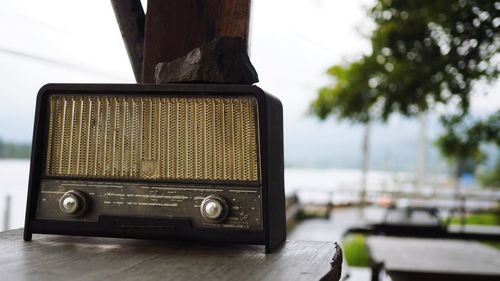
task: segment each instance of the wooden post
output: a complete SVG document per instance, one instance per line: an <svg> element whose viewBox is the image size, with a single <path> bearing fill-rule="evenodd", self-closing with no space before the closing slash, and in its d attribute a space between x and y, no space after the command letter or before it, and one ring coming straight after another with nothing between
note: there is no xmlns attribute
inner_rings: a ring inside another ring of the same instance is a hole
<svg viewBox="0 0 500 281"><path fill-rule="evenodd" d="M134 74L136 82L140 83L142 80L142 71L144 48L145 14L140 0L110 0L119 26Z"/></svg>
<svg viewBox="0 0 500 281"><path fill-rule="evenodd" d="M144 56L142 82L147 83L154 83L155 66L161 62L170 62L185 55L193 49L220 37L240 37L247 41L248 37L251 0L148 0L145 29L144 50Z"/></svg>
<svg viewBox="0 0 500 281"><path fill-rule="evenodd" d="M137 83L155 83L155 68L158 63L168 63L186 55L192 50L221 37L238 37L243 39L246 45L248 40L251 0L148 0L147 15L145 15L140 0L111 0L112 4L135 76Z"/></svg>
<svg viewBox="0 0 500 281"><path fill-rule="evenodd" d="M3 230L7 230L10 229L10 215L11 201L11 197L10 195L6 195L5 200L5 204L3 226Z"/></svg>

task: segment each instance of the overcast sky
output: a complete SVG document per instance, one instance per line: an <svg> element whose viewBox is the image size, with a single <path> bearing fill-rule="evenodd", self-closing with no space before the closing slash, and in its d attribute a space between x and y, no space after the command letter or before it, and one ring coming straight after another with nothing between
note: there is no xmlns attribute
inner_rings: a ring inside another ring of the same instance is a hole
<svg viewBox="0 0 500 281"><path fill-rule="evenodd" d="M361 128L332 120L322 123L306 116L307 107L316 94L317 89L330 82L324 72L330 66L370 50L367 40L362 37L358 31L369 32L371 25L362 7L371 4L373 0L252 0L252 20L250 42L251 59L258 72L260 80L259 86L282 99L285 111L285 145L287 158L294 161L315 162L319 156L335 157L340 153L352 153L344 147L352 148L353 165L359 162L359 149ZM13 141L29 142L31 138L35 97L38 90L43 84L54 82L134 83L133 75L109 0L70 1L64 0L25 1L3 0L0 13L0 138ZM374 143L386 141L387 135L391 133L391 141L403 142L416 139L416 121L394 118L388 126L377 126L374 135ZM500 107L500 99L497 93L474 99L473 108L475 112L486 114ZM339 147L330 151L325 148Z"/></svg>

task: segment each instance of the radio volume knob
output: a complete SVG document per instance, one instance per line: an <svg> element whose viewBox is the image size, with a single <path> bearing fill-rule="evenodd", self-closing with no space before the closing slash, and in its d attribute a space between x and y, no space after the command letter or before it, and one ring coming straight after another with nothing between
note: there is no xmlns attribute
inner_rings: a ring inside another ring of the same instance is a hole
<svg viewBox="0 0 500 281"><path fill-rule="evenodd" d="M63 195L59 200L59 207L62 212L67 215L71 216L76 217L80 216L84 214L88 208L88 200L86 195L83 191L71 190L63 194Z"/></svg>
<svg viewBox="0 0 500 281"><path fill-rule="evenodd" d="M225 199L219 196L215 195L210 195L203 200L200 206L200 210L202 217L206 220L210 222L219 222L223 221L226 217L228 213L228 205Z"/></svg>

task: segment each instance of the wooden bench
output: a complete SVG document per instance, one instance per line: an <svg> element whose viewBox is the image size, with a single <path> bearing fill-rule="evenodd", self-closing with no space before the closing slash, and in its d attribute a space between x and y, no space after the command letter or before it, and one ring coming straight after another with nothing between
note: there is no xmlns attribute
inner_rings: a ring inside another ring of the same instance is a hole
<svg viewBox="0 0 500 281"><path fill-rule="evenodd" d="M120 281L137 280L238 280L340 280L342 257L340 247L333 242L289 241L281 248L270 254L265 254L262 246L219 244L221 245L186 242L145 241L141 240L107 238L75 237L52 235L34 235L32 242L23 242L21 229L0 233L0 280L30 280L43 281L66 280L112 280Z"/></svg>

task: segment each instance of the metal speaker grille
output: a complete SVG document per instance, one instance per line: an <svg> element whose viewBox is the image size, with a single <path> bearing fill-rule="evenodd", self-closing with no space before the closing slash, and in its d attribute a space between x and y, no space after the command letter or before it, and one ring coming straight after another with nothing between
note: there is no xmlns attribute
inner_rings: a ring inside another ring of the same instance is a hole
<svg viewBox="0 0 500 281"><path fill-rule="evenodd" d="M259 181L258 132L257 101L252 97L152 97L78 96L52 95L50 99L50 116L48 132L48 142L45 175L52 176L107 178L208 180L241 181Z"/></svg>

